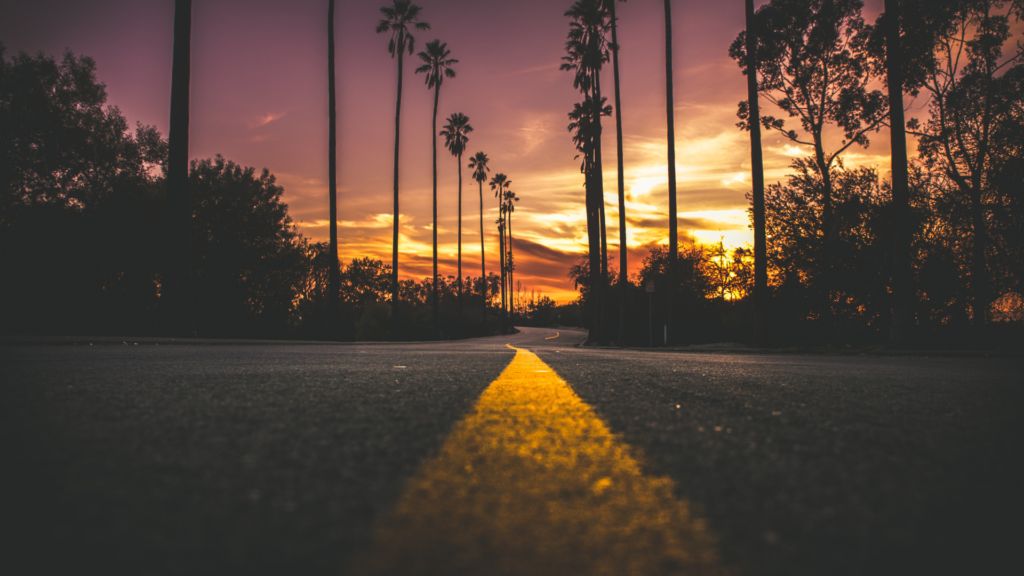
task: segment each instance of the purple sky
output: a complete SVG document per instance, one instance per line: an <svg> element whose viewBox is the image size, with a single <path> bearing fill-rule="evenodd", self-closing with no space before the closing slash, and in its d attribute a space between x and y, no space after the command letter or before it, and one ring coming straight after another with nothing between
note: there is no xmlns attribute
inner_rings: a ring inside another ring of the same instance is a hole
<svg viewBox="0 0 1024 576"><path fill-rule="evenodd" d="M565 115L580 98L572 86L572 74L558 70L568 26L568 1L420 0L422 18L432 29L416 33L416 52L432 39L442 39L458 60L457 77L443 82L438 113L438 128L453 111L468 115L472 126L467 154L485 150L491 161L491 173L506 173L520 199L513 219L518 281L565 302L575 296L565 271L587 245L581 176ZM241 165L270 169L284 188L291 215L310 240L327 239L327 169L326 0L194 0L193 13L190 157L207 158L219 153ZM676 134L680 231L708 244L723 238L728 246L750 242L744 195L749 189L749 136L735 128L736 103L746 97L745 79L726 51L743 26L743 1L673 1ZM388 38L373 31L385 1L337 1L336 25L339 121L339 238L342 260L369 255L390 262L396 62L387 53ZM98 78L107 85L108 103L118 105L129 121L154 125L165 134L168 127L173 0L103 0L88 2L37 0L6 4L0 17L0 37L9 53L41 51L58 57L65 48L96 59ZM635 272L649 245L667 241L667 173L665 147L664 9L662 1L631 0L618 6L630 269ZM402 109L400 274L404 277L428 277L431 263L431 93L415 70L419 58L406 58ZM455 274L457 246L457 164L438 139L439 235L442 274ZM479 205L477 185L463 172L463 274L479 274ZM617 258L618 232L614 128L608 123L604 147L609 249ZM805 153L768 134L764 139L767 182L783 179L793 156ZM853 149L844 157L848 165L871 164L888 173L888 136L876 133L869 149ZM496 200L485 184L484 199L488 262L497 255ZM864 17L872 23L883 0L866 0ZM612 101L610 65L602 89Z"/></svg>

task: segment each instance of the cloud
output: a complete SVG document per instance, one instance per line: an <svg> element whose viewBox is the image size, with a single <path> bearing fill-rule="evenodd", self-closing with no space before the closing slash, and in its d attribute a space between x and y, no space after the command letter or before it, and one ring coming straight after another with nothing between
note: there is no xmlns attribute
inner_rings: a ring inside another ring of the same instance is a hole
<svg viewBox="0 0 1024 576"><path fill-rule="evenodd" d="M247 124L250 129L253 129L261 127L277 120L285 116L288 112L284 111L285 112L273 113L267 113L247 121Z"/></svg>
<svg viewBox="0 0 1024 576"><path fill-rule="evenodd" d="M338 226L344 228L391 228L393 224L393 219L391 214L372 214L361 220L357 221L339 221ZM408 216L401 213L399 223L403 222Z"/></svg>

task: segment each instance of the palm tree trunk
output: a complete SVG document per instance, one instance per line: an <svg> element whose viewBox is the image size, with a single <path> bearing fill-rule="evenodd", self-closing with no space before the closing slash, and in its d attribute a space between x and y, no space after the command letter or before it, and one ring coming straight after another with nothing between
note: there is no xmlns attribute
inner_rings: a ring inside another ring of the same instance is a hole
<svg viewBox="0 0 1024 576"><path fill-rule="evenodd" d="M438 253L437 230L437 175L436 154L437 142L436 119L438 105L440 81L435 86L432 126L432 161L433 169L432 173L433 195L433 282L433 293L432 297L433 309L433 323L435 340L439 337L438 283Z"/></svg>
<svg viewBox="0 0 1024 576"><path fill-rule="evenodd" d="M501 256L500 290L501 298L502 324L500 332L503 334L507 333L506 281L505 237L503 225L499 225L499 245Z"/></svg>
<svg viewBox="0 0 1024 576"><path fill-rule="evenodd" d="M674 131L674 109L672 55L672 26L670 0L664 0L666 33L666 94L668 157L669 219L669 229L668 298L667 332L670 340L679 340L675 333L674 304L676 283L675 275L677 264L678 248L676 186L675 144Z"/></svg>
<svg viewBox="0 0 1024 576"><path fill-rule="evenodd" d="M457 283L458 287L458 312L460 320L462 316L463 282L462 275L462 231L461 220L462 212L461 208L462 204L462 156L460 151L457 158L458 164L458 279Z"/></svg>
<svg viewBox="0 0 1024 576"><path fill-rule="evenodd" d="M900 14L899 1L885 0L887 72L890 113L892 184L893 273L892 280L890 346L905 347L908 343L913 322L912 298L911 239L909 211L909 179L903 102L902 49L900 34Z"/></svg>
<svg viewBox="0 0 1024 576"><path fill-rule="evenodd" d="M397 306L399 297L398 286L398 260L399 238L399 153L400 131L400 116L402 92L402 75L404 44L404 37L400 36L397 47L398 61L398 83L396 105L393 185L393 246L392 269L391 304L392 320L392 339L398 339L398 329Z"/></svg>
<svg viewBox="0 0 1024 576"><path fill-rule="evenodd" d="M617 40L617 21L615 13L616 0L611 0L609 4L610 8L612 40L613 47L612 54L617 153L617 173L619 216L619 247L620 265L618 286L620 294L618 340L620 345L625 345L627 331L628 297L627 284L626 280L628 276L626 212L624 197L624 170L623 145L618 57L619 46Z"/></svg>
<svg viewBox="0 0 1024 576"><path fill-rule="evenodd" d="M514 272L514 261L512 243L512 211L509 211L508 218L508 253L509 275L509 285L510 293L509 306L511 313L510 318L514 328L515 316L515 295Z"/></svg>
<svg viewBox="0 0 1024 576"><path fill-rule="evenodd" d="M586 153L585 164L585 191L588 233L588 276L587 280L590 294L589 302L591 319L591 325L587 339L592 342L597 342L601 339L602 329L602 292L600 288L601 249L600 238L600 210L596 192L593 155L593 150Z"/></svg>
<svg viewBox="0 0 1024 576"><path fill-rule="evenodd" d="M175 6L171 98L167 187L166 198L166 220L167 240L162 291L165 299L165 310L168 330L171 335L184 336L195 335L188 275L189 247L189 216L190 206L188 190L190 49L191 17L191 0L176 0Z"/></svg>
<svg viewBox="0 0 1024 576"><path fill-rule="evenodd" d="M753 338L755 345L762 346L768 341L766 312L768 301L766 232L763 159L761 139L758 92L757 69L757 40L754 28L754 15L753 0L746 0L746 21L747 77L749 112L748 123L751 141L752 187L754 226L754 247L755 269Z"/></svg>
<svg viewBox="0 0 1024 576"><path fill-rule="evenodd" d="M601 305L600 309L601 319L601 329L599 338L603 343L609 338L608 313L609 300L608 295L608 258L603 173L602 148L601 104L600 77L599 72L595 71L594 78L594 97L597 103L597 112L595 120L595 177L596 195L599 200L600 250L600 275Z"/></svg>
<svg viewBox="0 0 1024 576"><path fill-rule="evenodd" d="M485 337L488 333L487 328L487 311L488 289L485 261L483 208L482 187L483 180L478 180L479 188L480 218L480 232L481 256L482 300L482 318L483 334Z"/></svg>
<svg viewBox="0 0 1024 576"><path fill-rule="evenodd" d="M329 307L329 334L332 338L337 336L340 308L340 274L338 258L337 221L337 192L336 183L337 179L336 144L336 94L335 77L334 18L335 0L330 0L328 12L328 79L329 103L329 182L330 238L330 268L328 285L329 289L328 303Z"/></svg>

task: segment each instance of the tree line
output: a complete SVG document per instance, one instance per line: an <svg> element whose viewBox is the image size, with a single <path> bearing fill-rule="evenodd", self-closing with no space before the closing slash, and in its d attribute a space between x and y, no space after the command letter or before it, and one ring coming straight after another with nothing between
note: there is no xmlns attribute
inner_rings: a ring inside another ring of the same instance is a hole
<svg viewBox="0 0 1024 576"><path fill-rule="evenodd" d="M0 225L0 331L6 334L145 335L182 334L214 337L401 340L479 336L486 317L489 332L501 327L501 277L497 274L444 278L400 281L398 308L389 303L393 275L391 267L376 259L360 258L341 265L329 242L312 243L301 235L282 200L283 190L269 171L242 166L222 157L190 160L186 171L187 203L182 207L188 221L182 270L193 295L186 323L181 322L181 309L167 304L169 259L175 256L165 249L169 206L169 143L152 125L131 127L117 106L108 106L105 86L96 79L94 60L67 51L60 61L42 54L9 56L0 42ZM478 152L470 164L479 183L482 206L487 156ZM520 310L507 320L528 324L540 317L520 298ZM445 130L456 138L469 124L457 117ZM498 174L504 204L509 202L507 177ZM434 317L435 295L440 314Z"/></svg>
<svg viewBox="0 0 1024 576"><path fill-rule="evenodd" d="M457 75L453 66L458 63L444 42L433 40L418 55L422 63L414 72L424 74L427 88L433 90L432 143L433 278L431 294L432 318L436 338L441 337L440 302L443 280L438 273L437 218L437 136L445 137L445 145L458 162L458 257L456 282L458 316L462 317L465 297L462 264L462 155L466 151L472 127L467 116L460 112L451 113L442 131L438 132L436 125L441 86L446 78L452 79ZM391 34L387 52L397 60L397 85L393 182L393 228L390 301L395 335L399 332L397 320L402 298L398 276L400 177L399 147L404 55L414 53L415 38L412 32L430 30L429 23L420 21L421 8L407 0L392 0L392 4L380 8L382 16L376 27L376 32ZM504 174L496 174L489 184L499 200L499 217L496 221L500 248L500 296L501 309L497 328L503 334L511 328L509 322L513 272L511 219L512 203L519 199L507 188L510 183ZM484 244L485 231L483 219L483 184L490 169L488 156L482 150L473 155L468 165L479 184L480 206L481 278L487 278ZM481 281L477 299L481 306L479 334L490 334L487 322L489 298L484 290L485 282ZM333 0L329 0L329 37L333 38ZM331 229L336 229L336 212L331 208ZM330 114L332 118L336 113L332 99ZM337 244L331 244L332 254L337 252ZM330 162L334 166L335 156L332 150ZM330 83L333 91L333 62ZM328 47L333 59L333 42Z"/></svg>
<svg viewBox="0 0 1024 576"><path fill-rule="evenodd" d="M582 155L589 251L568 273L578 286L591 341L623 344L656 341L678 343L728 338L768 345L796 342L842 343L887 341L894 346L998 337L1006 326L993 326L994 320L1022 320L1024 264L1020 247L1024 192L1024 47L1011 43L1011 25L1024 17L1022 0L885 0L885 10L872 25L864 21L861 0L772 0L755 11L752 0L745 0L746 24L728 51L747 78L747 98L738 104L738 128L750 132L752 189L748 196L755 246L731 250L678 242L674 139L671 1L665 0L669 243L652 249L640 272L630 277L608 267L601 149L602 119L613 114L602 93L601 72L611 62L615 99L620 239L626 235L615 0L577 0L565 14L570 20L564 62L583 98L568 114L573 141ZM786 181L765 186L761 130L776 134L808 154L793 161ZM843 157L851 150L869 147L872 135L884 129L890 132L892 166L848 168ZM634 320L649 305L657 311L658 339ZM924 106L925 118L905 118L905 96ZM919 157L908 161L906 134L917 137ZM624 243L620 241L619 270L629 270ZM642 296L649 282L655 289L653 296ZM766 101L772 113L761 113ZM735 269L724 271L727 259Z"/></svg>
<svg viewBox="0 0 1024 576"><path fill-rule="evenodd" d="M1022 129L1024 50L1011 44L1010 27L1024 16L1024 0L886 0L886 11L872 24L864 22L860 0L772 0L757 10L745 0L747 24L728 51L747 77L748 95L738 106L738 126L751 136L753 248L704 247L678 242L675 171L671 3L665 0L669 243L652 249L637 275L619 274L609 263L603 186L602 119L615 113L620 238L626 237L616 6L613 0L578 0L566 13L570 23L563 66L583 97L567 115L584 182L589 252L569 271L582 296L565 314L578 314L595 342L639 343L653 341L660 323L663 340L679 342L728 337L772 345L792 341L838 342L887 339L895 345L951 335L991 336L994 320L1021 319L1021 205L1024 176ZM103 108L106 96L90 59L67 53L60 64L44 55L6 57L1 46L0 219L3 238L3 322L5 332L127 331L217 335L303 335L330 338L440 338L507 330L514 322L537 322L534 312L555 307L533 297L526 303L514 279L512 218L518 198L504 172L488 182L498 203L499 274L486 272L482 192L490 169L487 154L477 151L467 164L479 185L481 276L464 278L461 263L461 161L473 129L464 113L452 113L441 132L435 126L441 85L456 75L447 45L436 39L418 54L427 87L433 91L434 275L426 282L398 281L399 148L403 55L415 53L412 30L429 30L409 0L391 0L375 30L392 35L387 49L398 65L395 135L393 253L391 266L363 259L343 266L337 257L333 0L328 1L330 241L312 245L296 231L272 174L241 167L223 158L189 161L187 151L191 1L176 0L170 131L166 142L153 127L139 126L132 133L117 108ZM448 280L437 275L436 212L436 144L439 135L459 165L459 275ZM807 149L785 181L764 186L761 143L763 129ZM885 128L892 137L890 179L876 167L847 168L843 157ZM925 117L904 119L904 97L924 99ZM612 64L614 108L602 93L601 71ZM655 287L648 327L638 321L649 283ZM383 292L345 279L383 276ZM919 158L907 161L906 132L918 138ZM629 270L625 243L620 241L619 271ZM763 100L778 112L761 114Z"/></svg>

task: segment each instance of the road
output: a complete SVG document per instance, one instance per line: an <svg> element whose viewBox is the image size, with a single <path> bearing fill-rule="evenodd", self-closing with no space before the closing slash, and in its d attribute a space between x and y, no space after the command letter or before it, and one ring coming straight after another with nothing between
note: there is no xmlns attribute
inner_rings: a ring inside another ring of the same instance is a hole
<svg viewBox="0 0 1024 576"><path fill-rule="evenodd" d="M6 477L14 482L2 506L5 574L51 574L101 570L113 574L678 574L1021 574L1023 390L1019 360L677 353L579 348L582 333L525 328L519 335L446 343L377 345L89 346L0 346Z"/></svg>

